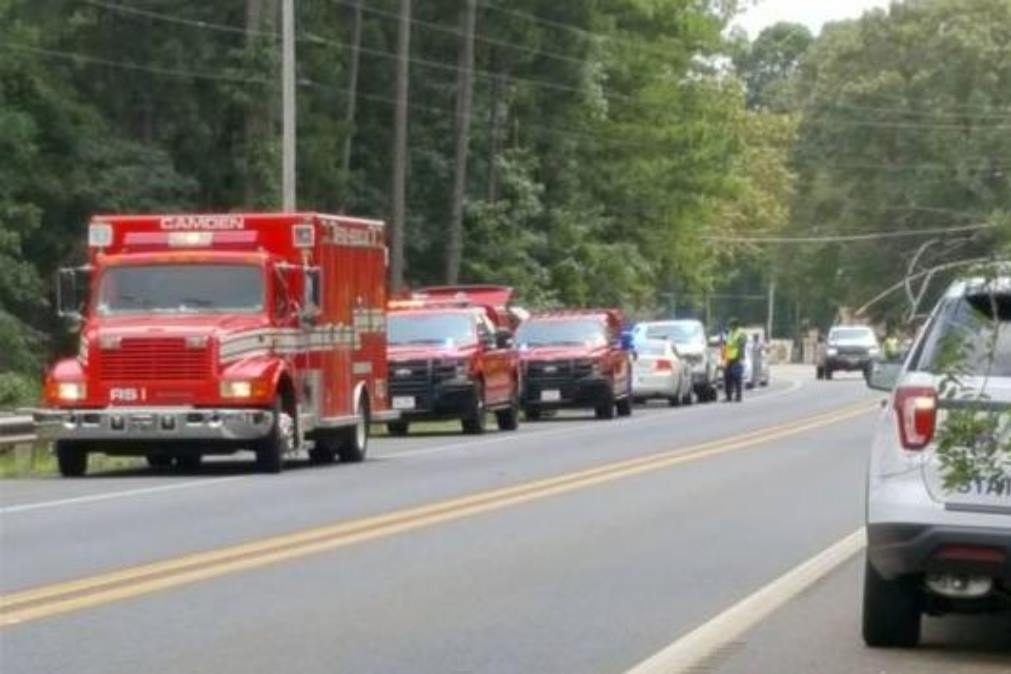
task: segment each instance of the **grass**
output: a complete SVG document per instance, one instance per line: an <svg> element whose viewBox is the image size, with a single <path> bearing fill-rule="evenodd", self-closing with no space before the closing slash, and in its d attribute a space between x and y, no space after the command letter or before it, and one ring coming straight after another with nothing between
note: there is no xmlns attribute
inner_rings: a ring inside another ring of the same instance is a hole
<svg viewBox="0 0 1011 674"><path fill-rule="evenodd" d="M11 448L0 454L0 479L54 476L59 474L56 459L48 445L40 444L32 446L26 445ZM92 454L89 458L88 472L92 473L133 468L146 465L142 458L132 457L112 457L100 454Z"/></svg>

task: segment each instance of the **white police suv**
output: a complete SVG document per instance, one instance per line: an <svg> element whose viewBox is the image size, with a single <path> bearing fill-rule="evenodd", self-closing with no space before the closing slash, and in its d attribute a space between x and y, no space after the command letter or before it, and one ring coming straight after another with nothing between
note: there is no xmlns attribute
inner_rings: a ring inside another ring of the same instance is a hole
<svg viewBox="0 0 1011 674"><path fill-rule="evenodd" d="M960 612L997 612L1011 609L1011 274L1003 267L995 278L966 279L952 285L932 313L904 364L877 363L870 381L872 388L889 391L890 399L879 417L870 461L867 489L867 552L863 613L863 635L867 645L879 647L913 647L919 643L921 616Z"/></svg>

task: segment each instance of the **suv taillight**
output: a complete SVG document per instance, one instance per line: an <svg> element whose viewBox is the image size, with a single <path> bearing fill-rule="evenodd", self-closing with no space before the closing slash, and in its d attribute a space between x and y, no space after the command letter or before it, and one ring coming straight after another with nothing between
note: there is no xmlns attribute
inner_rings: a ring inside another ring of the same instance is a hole
<svg viewBox="0 0 1011 674"><path fill-rule="evenodd" d="M918 451L924 449L933 439L936 424L937 410L937 394L934 389L926 387L900 387L895 391L894 405L898 418L899 434L904 449Z"/></svg>

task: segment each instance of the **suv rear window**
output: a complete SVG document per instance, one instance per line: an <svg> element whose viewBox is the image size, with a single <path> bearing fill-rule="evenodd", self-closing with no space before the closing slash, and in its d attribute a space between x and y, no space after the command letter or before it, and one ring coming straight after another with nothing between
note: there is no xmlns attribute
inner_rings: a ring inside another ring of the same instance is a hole
<svg viewBox="0 0 1011 674"><path fill-rule="evenodd" d="M937 374L949 371L956 371L971 376L1011 377L1011 294L974 294L950 301L944 305L933 324L925 342L918 361L917 369Z"/></svg>

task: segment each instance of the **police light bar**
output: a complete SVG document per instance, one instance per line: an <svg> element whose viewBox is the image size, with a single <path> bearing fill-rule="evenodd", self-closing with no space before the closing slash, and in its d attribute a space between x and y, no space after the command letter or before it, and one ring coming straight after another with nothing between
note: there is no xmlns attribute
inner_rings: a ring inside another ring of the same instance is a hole
<svg viewBox="0 0 1011 674"><path fill-rule="evenodd" d="M113 242L113 233L112 226L107 223L91 223L88 229L88 246L94 248L103 248L111 246Z"/></svg>

